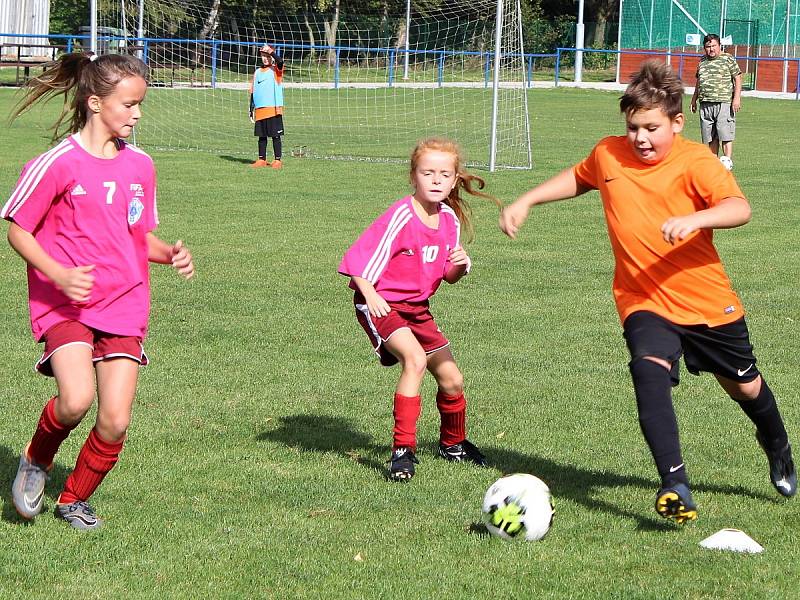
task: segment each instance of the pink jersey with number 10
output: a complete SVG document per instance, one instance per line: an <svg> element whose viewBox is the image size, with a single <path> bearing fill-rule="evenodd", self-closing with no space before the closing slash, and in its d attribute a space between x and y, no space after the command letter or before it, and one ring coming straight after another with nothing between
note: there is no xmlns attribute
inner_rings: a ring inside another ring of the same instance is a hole
<svg viewBox="0 0 800 600"><path fill-rule="evenodd" d="M33 235L46 253L64 267L94 265L94 283L89 301L82 303L73 302L38 271L28 266L29 303L32 331L38 341L51 325L67 320L76 320L92 328L116 335L146 337L150 300L147 234L158 226L155 173L152 160L146 153L120 140L118 155L110 160L93 156L83 148L77 133L26 164L15 188L0 215Z"/></svg>
<svg viewBox="0 0 800 600"><path fill-rule="evenodd" d="M442 203L439 207L439 225L437 229L433 229L424 224L417 215L410 195L396 202L370 225L346 252L337 271L345 276L358 276L371 282L378 293L388 302L397 301L417 302L426 300L436 292L445 274L451 267L449 252L459 245L460 223L452 208ZM349 287L356 289L352 281Z"/></svg>

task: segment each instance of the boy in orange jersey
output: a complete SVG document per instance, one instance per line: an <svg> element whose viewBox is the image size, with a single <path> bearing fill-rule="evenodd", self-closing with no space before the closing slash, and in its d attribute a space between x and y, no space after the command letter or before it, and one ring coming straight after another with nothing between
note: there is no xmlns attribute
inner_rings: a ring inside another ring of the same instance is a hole
<svg viewBox="0 0 800 600"><path fill-rule="evenodd" d="M768 458L771 482L779 493L790 498L796 493L797 479L788 438L776 401L756 365L741 304L726 275L712 241L713 230L740 226L750 221L750 207L734 178L703 145L683 139L682 83L666 64L650 61L643 64L620 100L620 108L626 119L627 135L602 139L586 159L532 189L502 211L499 228L513 239L534 205L578 196L592 189L599 189L615 261L613 292L631 359L629 366L635 390L640 426L662 479L655 506L657 513L680 524L697 516L680 447L677 422L671 399L671 387L679 383L678 360L682 354L688 371L696 375L701 371L712 373L726 393L737 402L756 427L756 437Z"/></svg>

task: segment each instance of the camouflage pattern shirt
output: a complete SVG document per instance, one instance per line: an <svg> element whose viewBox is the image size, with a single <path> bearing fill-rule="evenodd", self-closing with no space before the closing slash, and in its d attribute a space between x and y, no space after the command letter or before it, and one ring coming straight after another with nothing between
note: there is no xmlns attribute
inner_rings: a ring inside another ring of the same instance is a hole
<svg viewBox="0 0 800 600"><path fill-rule="evenodd" d="M699 89L698 98L699 102L716 102L731 103L734 87L733 81L736 76L741 75L741 71L734 57L723 52L713 59L703 56L699 62L696 74Z"/></svg>

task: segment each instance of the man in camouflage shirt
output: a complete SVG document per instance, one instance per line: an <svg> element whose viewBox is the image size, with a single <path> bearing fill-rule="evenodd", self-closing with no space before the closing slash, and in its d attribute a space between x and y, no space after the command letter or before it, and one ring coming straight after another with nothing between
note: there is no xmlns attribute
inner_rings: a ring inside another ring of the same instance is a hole
<svg viewBox="0 0 800 600"><path fill-rule="evenodd" d="M741 71L734 57L721 51L720 37L715 34L707 34L704 38L704 54L698 65L696 76L697 83L691 101L691 112L697 112L697 103L700 102L700 117L702 140L707 143L714 154L718 154L721 140L723 153L721 160L728 170L732 168L732 149L735 136L735 116L741 106L741 96L742 78Z"/></svg>

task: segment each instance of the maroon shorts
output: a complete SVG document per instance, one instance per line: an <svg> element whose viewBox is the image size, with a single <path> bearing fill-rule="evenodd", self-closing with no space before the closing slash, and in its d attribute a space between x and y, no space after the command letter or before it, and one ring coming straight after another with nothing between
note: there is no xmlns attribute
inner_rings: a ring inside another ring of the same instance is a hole
<svg viewBox="0 0 800 600"><path fill-rule="evenodd" d="M144 366L148 364L148 358L144 353L141 338L133 336L120 336L93 329L75 320L67 320L52 326L47 330L43 337L45 344L44 352L35 365L35 369L44 375L53 377L53 373L50 359L54 353L68 345L81 344L89 346L92 350L92 358L94 362L115 358L129 358Z"/></svg>
<svg viewBox="0 0 800 600"><path fill-rule="evenodd" d="M383 366L391 366L397 363L398 359L383 345L396 331L402 328L409 328L426 353L429 354L448 346L449 342L436 324L430 311L428 302L388 302L391 310L387 316L375 318L370 314L363 296L357 293L354 298L357 319L369 337L375 351L378 355Z"/></svg>

